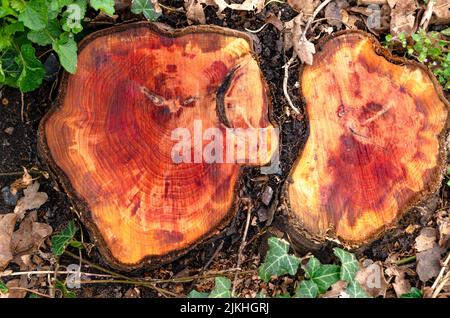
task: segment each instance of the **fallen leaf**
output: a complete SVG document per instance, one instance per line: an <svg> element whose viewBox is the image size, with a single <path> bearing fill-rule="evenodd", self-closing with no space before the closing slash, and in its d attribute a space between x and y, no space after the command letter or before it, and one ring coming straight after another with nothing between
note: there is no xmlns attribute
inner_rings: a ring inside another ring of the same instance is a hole
<svg viewBox="0 0 450 318"><path fill-rule="evenodd" d="M450 223L449 212L445 211L441 211L437 216L437 222L439 233L439 246L443 248L447 248L449 247L450 239Z"/></svg>
<svg viewBox="0 0 450 318"><path fill-rule="evenodd" d="M449 24L450 22L450 1L446 0L437 0L434 6L433 13L431 21L432 24Z"/></svg>
<svg viewBox="0 0 450 318"><path fill-rule="evenodd" d="M27 291L20 288L27 288L28 286L26 279L26 276L24 276L20 279L16 279L8 281L6 284L9 290L7 294L7 298L23 298L27 295Z"/></svg>
<svg viewBox="0 0 450 318"><path fill-rule="evenodd" d="M311 65L313 61L313 55L315 52L315 48L314 44L307 40L303 35L302 27L304 23L302 14L300 14L291 20L285 23L285 28L284 49L287 50L293 47L295 52L302 62L306 64Z"/></svg>
<svg viewBox="0 0 450 318"><path fill-rule="evenodd" d="M431 249L433 246L436 240L436 229L430 227L426 227L421 230L420 235L416 237L415 242L415 249L419 252Z"/></svg>
<svg viewBox="0 0 450 318"><path fill-rule="evenodd" d="M266 17L266 23L268 23L274 26L277 30L281 32L283 29L283 24L278 16L276 16L273 12L269 12L269 13Z"/></svg>
<svg viewBox="0 0 450 318"><path fill-rule="evenodd" d="M373 297L383 296L384 297L389 286L385 278L383 268L380 262L375 262L375 263L371 260L365 260L363 263L363 267L358 272L355 278L356 280L367 294Z"/></svg>
<svg viewBox="0 0 450 318"><path fill-rule="evenodd" d="M349 6L348 2L345 0L336 0L334 1L329 3L325 8L325 18L327 18L327 23L338 28L342 28L342 18L341 11Z"/></svg>
<svg viewBox="0 0 450 318"><path fill-rule="evenodd" d="M415 17L415 12L417 8L415 0L388 0L388 3L391 9L391 23L390 27L392 35L397 35L403 32L407 37L411 35L414 31Z"/></svg>
<svg viewBox="0 0 450 318"><path fill-rule="evenodd" d="M201 3L197 0L185 0L185 5L186 13L188 20L189 23L197 23L204 24L206 23L206 19L203 7Z"/></svg>
<svg viewBox="0 0 450 318"><path fill-rule="evenodd" d="M47 201L48 197L45 192L38 192L39 187L39 183L37 181L30 184L24 191L24 196L18 202L13 212L19 217L17 218L22 219L24 215L27 210L37 209Z"/></svg>
<svg viewBox="0 0 450 318"><path fill-rule="evenodd" d="M345 290L347 286L347 282L342 280L340 280L331 285L331 289L322 295L321 298L348 298L348 295L346 295Z"/></svg>
<svg viewBox="0 0 450 318"><path fill-rule="evenodd" d="M19 179L16 180L11 184L10 189L10 193L11 191L12 195L16 195L18 191L26 188L31 184L33 180L32 179L31 175L30 175L25 167L23 167L24 172L23 176Z"/></svg>
<svg viewBox="0 0 450 318"><path fill-rule="evenodd" d="M18 230L14 232L12 236L11 247L14 255L23 254L29 255L35 252L41 246L43 242L52 232L52 228L48 224L42 223L37 222L37 212L33 210L22 222Z"/></svg>
<svg viewBox="0 0 450 318"><path fill-rule="evenodd" d="M422 282L426 282L432 278L436 277L439 273L441 268L440 263L441 254L442 250L437 243L434 243L432 248L416 253L417 264L416 271L419 277Z"/></svg>
<svg viewBox="0 0 450 318"><path fill-rule="evenodd" d="M208 6L214 6L218 8L216 13L218 17L222 19L224 17L223 10L229 8L233 10L242 11L255 11L255 13L261 12L265 5L265 0L245 0L242 4L235 3L229 4L224 0L198 0L199 4L204 4Z"/></svg>
<svg viewBox="0 0 450 318"><path fill-rule="evenodd" d="M301 12L306 16L312 16L312 15L314 11L320 3L320 1L318 0L287 0L288 4L296 11L300 13Z"/></svg>
<svg viewBox="0 0 450 318"><path fill-rule="evenodd" d="M13 256L11 248L11 240L15 225L17 217L17 215L13 213L8 214L0 215L0 271L6 268L10 261L12 260Z"/></svg>
<svg viewBox="0 0 450 318"><path fill-rule="evenodd" d="M294 48L301 61L306 64L311 65L312 65L313 61L313 55L315 52L315 48L314 44L309 41L304 37L300 37L299 41L294 42Z"/></svg>
<svg viewBox="0 0 450 318"><path fill-rule="evenodd" d="M394 277L394 283L392 283L392 285L397 296L399 298L404 294L408 293L411 289L410 281L406 279L406 274L409 270L405 268L399 268L398 266L391 264L386 270L386 274L389 276Z"/></svg>

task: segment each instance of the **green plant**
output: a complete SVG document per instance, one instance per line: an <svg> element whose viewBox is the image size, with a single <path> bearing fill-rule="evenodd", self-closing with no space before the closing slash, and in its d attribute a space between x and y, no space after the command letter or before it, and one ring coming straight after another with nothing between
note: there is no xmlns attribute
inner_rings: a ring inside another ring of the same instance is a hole
<svg viewBox="0 0 450 318"><path fill-rule="evenodd" d="M55 235L51 238L52 246L52 251L55 256L61 256L69 245L75 248L79 249L83 249L84 247L82 243L74 238L74 237L78 230L73 220L68 223L68 224L60 233Z"/></svg>
<svg viewBox="0 0 450 318"><path fill-rule="evenodd" d="M5 285L7 284L2 283L4 282L0 280L0 294L4 294L8 293L9 290L7 286Z"/></svg>
<svg viewBox="0 0 450 318"><path fill-rule="evenodd" d="M406 294L401 295L401 298L421 298L423 297L423 293L418 289L416 287L412 287L409 293L404 293Z"/></svg>
<svg viewBox="0 0 450 318"><path fill-rule="evenodd" d="M450 168L448 168L447 171L447 178L448 178L447 182L447 186L449 186L450 188Z"/></svg>
<svg viewBox="0 0 450 318"><path fill-rule="evenodd" d="M76 296L75 292L71 291L69 291L66 285L62 282L58 280L56 280L55 283L55 288L61 291L63 298L76 298Z"/></svg>
<svg viewBox="0 0 450 318"><path fill-rule="evenodd" d="M4 84L9 86L18 88L23 92L29 92L40 86L45 75L44 66L36 55L36 46L51 46L58 56L61 64L68 72L75 73L77 66L77 47L74 36L83 30L81 23L85 15L88 4L88 0L2 0L0 11L0 85ZM89 4L93 9L102 11L109 15L114 14L114 0L90 0Z"/></svg>
<svg viewBox="0 0 450 318"><path fill-rule="evenodd" d="M449 41L447 40L450 35L450 28L448 28L439 32L435 31L426 32L425 30L421 29L411 35L411 38L407 38L404 33L397 34L399 36L386 35L385 39L385 43L388 48L393 48L397 43L401 46L408 56L416 58L418 61L427 65L435 75L445 90L450 90L450 56L448 48Z"/></svg>
<svg viewBox="0 0 450 318"><path fill-rule="evenodd" d="M137 14L143 14L146 19L150 21L156 21L161 15L161 13L156 11L155 8L154 4L149 0L133 0L132 4L131 5L131 9L132 13Z"/></svg>
<svg viewBox="0 0 450 318"><path fill-rule="evenodd" d="M306 264L301 266L305 273L304 279L298 282L294 297L303 298L315 298L324 293L335 283L339 281L346 281L346 286L345 293L351 298L367 298L369 297L355 279L356 275L359 270L359 263L354 255L340 248L334 248L334 253L340 261L341 265L329 264L322 264L316 257L311 257ZM269 248L265 260L260 266L258 271L259 277L262 281L267 282L274 278L278 278L287 274L295 276L300 266L301 260L296 256L289 253L289 243L284 240L273 237L268 240ZM191 298L220 297L231 297L231 282L228 278L220 277L216 277L214 290L209 294L198 292L194 290L187 296ZM291 296L288 292L277 296L277 298L290 298ZM256 295L257 299L266 297L261 291Z"/></svg>

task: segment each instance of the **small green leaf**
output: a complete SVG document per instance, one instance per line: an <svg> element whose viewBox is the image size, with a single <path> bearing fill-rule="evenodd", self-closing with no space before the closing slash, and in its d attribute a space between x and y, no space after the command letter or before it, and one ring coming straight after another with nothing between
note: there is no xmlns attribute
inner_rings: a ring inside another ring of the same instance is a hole
<svg viewBox="0 0 450 318"><path fill-rule="evenodd" d="M68 290L66 285L60 281L58 279L55 283L55 288L59 289L62 293L63 294L63 298L76 298L76 296L75 292L71 291Z"/></svg>
<svg viewBox="0 0 450 318"><path fill-rule="evenodd" d="M409 293L406 293L400 296L400 298L421 298L423 297L423 293L418 289L416 287L412 287Z"/></svg>
<svg viewBox="0 0 450 318"><path fill-rule="evenodd" d="M132 13L136 14L140 14L142 13L147 20L152 21L156 21L161 15L161 13L156 11L153 4L150 0L133 0L131 7L131 9Z"/></svg>
<svg viewBox="0 0 450 318"><path fill-rule="evenodd" d="M79 249L84 249L84 246L82 242L75 240L72 239L69 244L71 247Z"/></svg>
<svg viewBox="0 0 450 318"><path fill-rule="evenodd" d="M326 292L331 285L340 280L340 266L336 265L321 265L315 272L313 277L311 279L317 286L319 290L320 294Z"/></svg>
<svg viewBox="0 0 450 318"><path fill-rule="evenodd" d="M32 0L28 2L27 1L25 10L21 12L18 18L19 21L23 22L25 26L32 30L38 31L43 29L46 27L48 20L47 11L47 7L43 0Z"/></svg>
<svg viewBox="0 0 450 318"><path fill-rule="evenodd" d="M43 46L51 44L52 42L60 36L61 30L59 23L57 20L51 20L45 29L40 31L32 31L28 32L27 37L29 40L39 45Z"/></svg>
<svg viewBox="0 0 450 318"><path fill-rule="evenodd" d="M9 290L7 286L0 280L0 294L4 294L8 293Z"/></svg>
<svg viewBox="0 0 450 318"><path fill-rule="evenodd" d="M318 270L321 265L320 261L314 257L310 258L309 260L305 267L302 265L303 270L305 271L305 276L307 279L311 279L314 275L314 273Z"/></svg>
<svg viewBox="0 0 450 318"><path fill-rule="evenodd" d="M283 294L279 294L274 297L276 298L291 298L291 295L288 293L281 293Z"/></svg>
<svg viewBox="0 0 450 318"><path fill-rule="evenodd" d="M77 0L68 5L65 11L63 12L61 20L61 24L64 31L69 32L76 34L82 31L83 28L81 23L85 15L87 7L87 0Z"/></svg>
<svg viewBox="0 0 450 318"><path fill-rule="evenodd" d="M346 289L346 293L348 294L350 298L370 298L362 288L359 283L355 281L350 281Z"/></svg>
<svg viewBox="0 0 450 318"><path fill-rule="evenodd" d="M115 1L113 0L90 0L90 6L96 10L100 10L110 16L114 15L114 5Z"/></svg>
<svg viewBox="0 0 450 318"><path fill-rule="evenodd" d="M390 34L387 34L385 37L385 41L388 43L392 42L393 38L394 37Z"/></svg>
<svg viewBox="0 0 450 318"><path fill-rule="evenodd" d="M208 295L210 294L203 292L199 292L195 290L193 290L188 294L188 298L208 298Z"/></svg>
<svg viewBox="0 0 450 318"><path fill-rule="evenodd" d="M442 34L446 36L450 36L450 28L447 28L441 31L439 32Z"/></svg>
<svg viewBox="0 0 450 318"><path fill-rule="evenodd" d="M230 298L231 296L231 283L230 279L223 277L216 277L215 280L215 286L208 297L211 298Z"/></svg>
<svg viewBox="0 0 450 318"><path fill-rule="evenodd" d="M258 272L260 277L263 281L268 282L273 275L280 276L286 274L295 275L299 267L300 261L295 255L288 255L289 243L284 240L275 237L271 237L268 241L269 249L266 256L265 261L259 268Z"/></svg>
<svg viewBox="0 0 450 318"><path fill-rule="evenodd" d="M74 221L73 220L68 223L67 227L62 230L60 234L54 235L51 240L52 244L52 251L54 255L59 256L63 254L67 246L73 238L76 233L78 229L76 226Z"/></svg>
<svg viewBox="0 0 450 318"><path fill-rule="evenodd" d="M316 298L319 292L318 286L312 281L310 280L303 280L297 288L295 295L295 297L302 298Z"/></svg>
<svg viewBox="0 0 450 318"><path fill-rule="evenodd" d="M21 53L17 60L22 64L22 70L17 80L17 84L22 92L27 92L32 91L41 85L43 79L45 75L45 70L41 62L37 59L35 55L35 51L31 44L25 44L21 46Z"/></svg>
<svg viewBox="0 0 450 318"><path fill-rule="evenodd" d="M359 269L359 264L355 256L351 253L339 248L334 248L333 250L335 255L340 259L341 263L340 279L345 281L350 282L354 280L355 276Z"/></svg>
<svg viewBox="0 0 450 318"><path fill-rule="evenodd" d="M77 45L73 38L67 37L62 36L59 40L53 42L52 45L53 50L57 53L61 64L65 70L72 74L76 73L77 63Z"/></svg>

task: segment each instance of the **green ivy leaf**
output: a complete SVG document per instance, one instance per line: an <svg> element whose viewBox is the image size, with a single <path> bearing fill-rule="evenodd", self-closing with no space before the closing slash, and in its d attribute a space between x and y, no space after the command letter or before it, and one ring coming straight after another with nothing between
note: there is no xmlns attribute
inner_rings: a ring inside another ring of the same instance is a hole
<svg viewBox="0 0 450 318"><path fill-rule="evenodd" d="M318 286L312 281L310 280L303 280L297 288L295 295L295 297L302 298L316 298L319 292Z"/></svg>
<svg viewBox="0 0 450 318"><path fill-rule="evenodd" d="M416 287L412 287L409 293L406 293L400 296L400 298L421 298L423 297L423 293L418 289Z"/></svg>
<svg viewBox="0 0 450 318"><path fill-rule="evenodd" d="M23 22L25 26L32 30L38 31L43 29L46 27L48 20L47 11L47 7L44 1L40 0L32 0L28 2L27 1L25 10L21 12L18 18L19 21Z"/></svg>
<svg viewBox="0 0 450 318"><path fill-rule="evenodd" d="M17 54L14 50L10 49L1 53L0 58L0 62L2 65L2 70L5 77L4 82L13 87L17 87L17 80L20 75L21 71L21 67L18 65L17 60L18 59Z"/></svg>
<svg viewBox="0 0 450 318"><path fill-rule="evenodd" d="M271 237L268 241L269 249L266 256L265 261L259 268L258 272L260 277L263 281L268 282L271 276L275 275L280 276L286 274L295 275L299 267L300 261L295 255L288 255L289 243L284 240L275 237Z"/></svg>
<svg viewBox="0 0 450 318"><path fill-rule="evenodd" d="M331 285L340 280L340 266L336 265L321 265L315 272L313 277L311 279L317 286L319 290L320 294L326 292Z"/></svg>
<svg viewBox="0 0 450 318"><path fill-rule="evenodd" d="M302 264L302 268L305 272L305 276L307 279L311 279L314 275L314 273L318 270L321 265L320 261L314 257L310 258L309 260L305 267Z"/></svg>
<svg viewBox="0 0 450 318"><path fill-rule="evenodd" d="M53 50L57 53L61 64L65 70L72 74L76 73L77 63L77 45L73 38L65 36L61 36L59 40L53 42L52 45Z"/></svg>
<svg viewBox="0 0 450 318"><path fill-rule="evenodd" d="M284 294L279 294L274 297L276 298L291 298L291 295L288 293L282 293Z"/></svg>
<svg viewBox="0 0 450 318"><path fill-rule="evenodd" d="M340 280L343 280L349 282L353 281L359 269L359 265L358 261L354 255L342 249L338 248L334 248L333 251L336 256L340 259L341 263Z"/></svg>
<svg viewBox="0 0 450 318"><path fill-rule="evenodd" d="M203 292L199 292L195 290L193 290L188 294L188 298L208 298L208 295L210 294Z"/></svg>
<svg viewBox="0 0 450 318"><path fill-rule="evenodd" d="M35 50L31 44L25 44L21 46L20 55L18 59L22 65L22 70L17 80L17 84L22 92L27 92L32 91L41 85L43 79L45 75L45 70L41 62L36 58L35 54Z"/></svg>
<svg viewBox="0 0 450 318"><path fill-rule="evenodd" d="M62 293L63 294L63 298L76 298L76 296L75 292L71 291L68 290L66 285L60 281L58 279L55 283L55 288L59 289Z"/></svg>
<svg viewBox="0 0 450 318"><path fill-rule="evenodd" d="M87 8L87 0L77 0L67 6L66 10L62 13L61 24L64 31L69 32L76 34L84 30L81 23L85 15Z"/></svg>
<svg viewBox="0 0 450 318"><path fill-rule="evenodd" d="M32 31L28 32L27 37L32 42L42 46L48 45L52 43L53 41L59 37L61 33L61 29L58 21L56 20L51 20L45 29L40 31Z"/></svg>
<svg viewBox="0 0 450 318"><path fill-rule="evenodd" d="M230 298L231 296L231 280L225 277L216 277L215 280L215 286L208 297L211 298Z"/></svg>
<svg viewBox="0 0 450 318"><path fill-rule="evenodd" d="M142 13L147 20L151 21L155 21L161 16L161 12L156 12L154 6L150 0L133 0L131 7L131 9L132 13L136 14L140 14Z"/></svg>
<svg viewBox="0 0 450 318"><path fill-rule="evenodd" d="M114 5L115 1L113 0L90 0L90 6L96 10L100 10L110 16L114 15Z"/></svg>
<svg viewBox="0 0 450 318"><path fill-rule="evenodd" d="M4 294L8 293L9 290L7 286L5 285L7 284L2 283L4 282L0 280L0 294Z"/></svg>
<svg viewBox="0 0 450 318"><path fill-rule="evenodd" d="M22 0L10 0L9 3L10 7L15 10L15 11L20 12L24 11L26 7L26 2Z"/></svg>
<svg viewBox="0 0 450 318"><path fill-rule="evenodd" d="M362 288L359 283L355 281L350 281L346 289L346 293L348 294L350 298L370 298Z"/></svg>
<svg viewBox="0 0 450 318"><path fill-rule="evenodd" d="M54 235L51 240L52 244L52 251L54 255L59 256L63 254L66 248L70 242L74 237L78 229L76 226L74 221L73 220L68 223L67 227L62 230L60 234Z"/></svg>
<svg viewBox="0 0 450 318"><path fill-rule="evenodd" d="M385 37L385 41L388 43L392 42L393 38L394 37L390 34L387 34Z"/></svg>

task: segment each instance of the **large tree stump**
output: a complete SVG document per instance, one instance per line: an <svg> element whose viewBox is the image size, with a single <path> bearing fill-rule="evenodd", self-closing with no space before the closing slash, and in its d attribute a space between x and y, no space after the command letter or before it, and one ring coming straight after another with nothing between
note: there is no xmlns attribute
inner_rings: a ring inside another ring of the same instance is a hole
<svg viewBox="0 0 450 318"><path fill-rule="evenodd" d="M277 137L270 133L264 135L267 151L259 144L245 148L243 157L237 158L239 140L249 142L249 135L240 135L228 128L256 129L261 128L274 129L268 118L270 102L265 82L252 52L252 41L243 33L212 26L194 27L173 31L151 24L137 23L112 28L91 34L79 47L78 70L75 75L64 74L58 102L43 119L40 126L40 152L73 201L84 222L94 237L101 252L114 265L124 268L138 267L146 261L153 264L169 261L224 227L235 211L237 181L242 165L262 165L268 163L272 154L277 148ZM236 143L225 143L225 135L231 131ZM236 151L235 159L228 158L230 148ZM180 144L186 134L193 139Z"/></svg>
<svg viewBox="0 0 450 318"><path fill-rule="evenodd" d="M357 246L367 242L395 223L400 216L439 186L444 162L444 134L448 116L448 104L439 85L429 71L422 65L391 56L374 38L362 32L344 32L325 41L319 46L313 65L304 67L300 73L301 93L303 95L310 124L309 137L290 175L291 183L287 185L287 196L290 209L290 225L291 237L301 243L320 243L327 239L336 239L351 246Z"/></svg>

